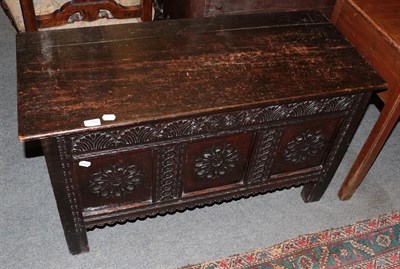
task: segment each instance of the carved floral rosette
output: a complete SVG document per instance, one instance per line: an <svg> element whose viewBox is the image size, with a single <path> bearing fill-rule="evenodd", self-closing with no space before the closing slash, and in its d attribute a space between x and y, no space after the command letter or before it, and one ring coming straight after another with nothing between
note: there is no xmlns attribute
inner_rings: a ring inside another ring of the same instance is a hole
<svg viewBox="0 0 400 269"><path fill-rule="evenodd" d="M236 167L240 158L240 152L230 144L226 144L222 145L215 145L210 148L206 149L196 160L194 168L194 171L197 176L203 179L210 180L216 179L225 175L231 171L232 169Z"/></svg>
<svg viewBox="0 0 400 269"><path fill-rule="evenodd" d="M104 198L119 198L124 196L125 194L133 192L136 189L142 184L143 180L143 175L140 169L135 165L129 165L121 163L111 165L107 165L99 170L97 173L93 174L89 182L90 182L89 188L92 193L96 193L99 197Z"/></svg>
<svg viewBox="0 0 400 269"><path fill-rule="evenodd" d="M307 130L296 137L293 141L289 142L285 150L283 156L286 161L297 164L308 160L315 156L326 146L327 140L323 134L321 130Z"/></svg>

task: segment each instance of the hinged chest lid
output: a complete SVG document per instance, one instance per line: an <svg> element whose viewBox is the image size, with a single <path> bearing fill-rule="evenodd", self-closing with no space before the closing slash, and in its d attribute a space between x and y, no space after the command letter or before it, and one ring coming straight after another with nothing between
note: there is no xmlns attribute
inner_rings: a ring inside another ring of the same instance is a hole
<svg viewBox="0 0 400 269"><path fill-rule="evenodd" d="M18 34L17 40L19 135L21 142L87 130L84 120L100 118L104 114L115 114L115 121L104 121L101 126L89 128L99 129L223 110L311 99L317 97L342 95L385 88L385 84L381 79L326 18L317 12L289 12L291 13L258 14L157 22Z"/></svg>

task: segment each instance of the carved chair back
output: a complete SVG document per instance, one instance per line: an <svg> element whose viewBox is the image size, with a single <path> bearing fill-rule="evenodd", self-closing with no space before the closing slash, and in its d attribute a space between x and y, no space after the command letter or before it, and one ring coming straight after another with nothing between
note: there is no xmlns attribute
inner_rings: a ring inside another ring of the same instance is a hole
<svg viewBox="0 0 400 269"><path fill-rule="evenodd" d="M33 32L38 31L39 28L45 28L64 25L68 23L72 23L78 21L93 21L101 18L116 19L141 18L142 21L151 21L152 17L152 0L141 0L141 4L130 6L124 6L113 0L71 0L66 3L60 8L49 14L41 15L36 15L35 11L34 0L20 0L20 3L26 31L29 32Z"/></svg>

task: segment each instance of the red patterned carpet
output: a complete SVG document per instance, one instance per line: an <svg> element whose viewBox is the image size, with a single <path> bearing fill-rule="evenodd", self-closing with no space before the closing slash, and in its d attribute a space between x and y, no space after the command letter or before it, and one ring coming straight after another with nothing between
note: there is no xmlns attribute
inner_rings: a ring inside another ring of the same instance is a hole
<svg viewBox="0 0 400 269"><path fill-rule="evenodd" d="M311 269L326 268L330 269L343 268L359 269L363 268L370 269L400 269L400 211L396 211L382 216L340 228L312 234L303 235L265 249L257 249L249 252L210 262L194 265L187 266L181 269L301 269Z"/></svg>

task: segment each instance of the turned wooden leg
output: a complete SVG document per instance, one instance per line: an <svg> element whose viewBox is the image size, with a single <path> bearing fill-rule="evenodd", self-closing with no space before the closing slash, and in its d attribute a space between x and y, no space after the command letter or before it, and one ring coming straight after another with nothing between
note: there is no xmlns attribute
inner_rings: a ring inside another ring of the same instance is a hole
<svg viewBox="0 0 400 269"><path fill-rule="evenodd" d="M144 22L148 22L152 20L152 0L143 0L142 3L142 13L141 20Z"/></svg>
<svg viewBox="0 0 400 269"><path fill-rule="evenodd" d="M34 32L38 31L38 28L36 18L35 11L33 3L33 0L20 0L21 11L22 11L25 28L26 32Z"/></svg>
<svg viewBox="0 0 400 269"><path fill-rule="evenodd" d="M66 141L62 138L52 138L42 141L43 151L45 155L47 165L59 213L68 247L71 254L78 254L84 252L88 252L89 250L86 232L86 228L84 226L81 208L79 202L71 176L71 158Z"/></svg>
<svg viewBox="0 0 400 269"><path fill-rule="evenodd" d="M350 199L355 191L361 183L366 175L391 132L400 116L400 94L393 94L396 95L388 99L378 119L366 141L359 154L348 175L342 185L338 194L339 198L342 200L346 200ZM396 89L392 89L394 93Z"/></svg>

